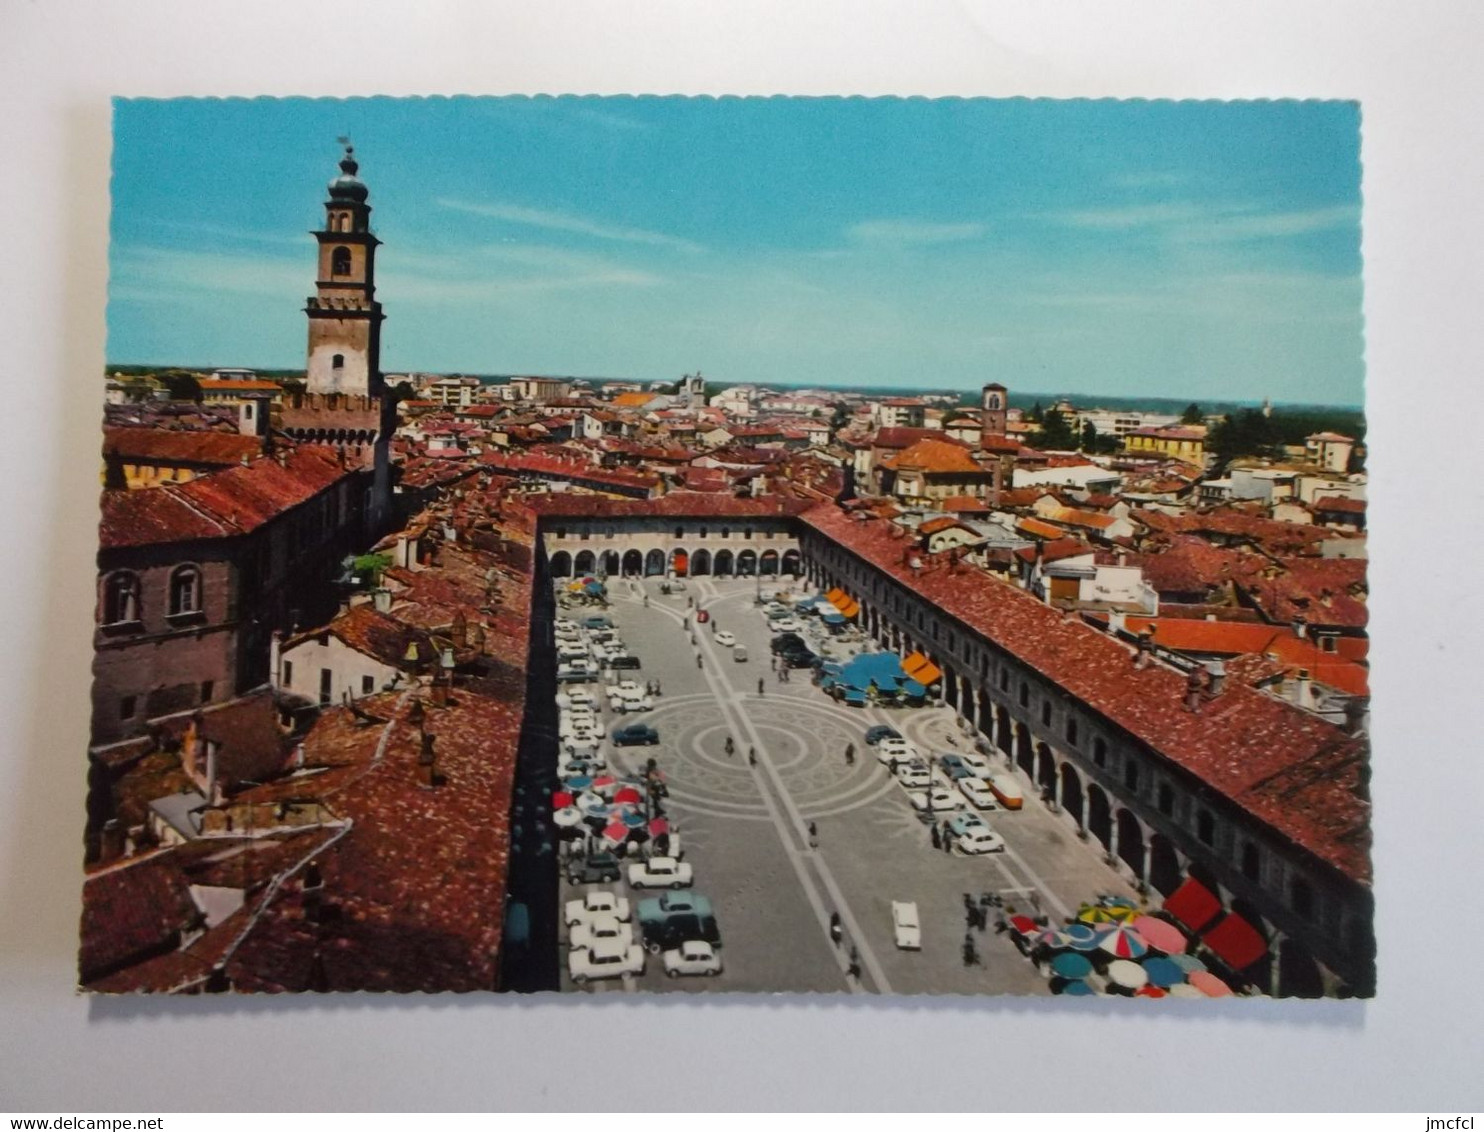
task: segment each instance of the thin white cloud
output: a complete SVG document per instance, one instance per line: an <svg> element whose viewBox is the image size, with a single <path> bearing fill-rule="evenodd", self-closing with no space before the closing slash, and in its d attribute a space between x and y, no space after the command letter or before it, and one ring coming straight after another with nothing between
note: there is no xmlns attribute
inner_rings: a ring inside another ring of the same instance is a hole
<svg viewBox="0 0 1484 1132"><path fill-rule="evenodd" d="M1269 211L1249 202L1215 202L1200 204L1184 200L1096 209L1070 210L1046 215L1042 218L1069 227L1108 231L1150 230L1183 242L1231 242L1292 237L1330 229L1358 225L1360 211L1353 205L1339 205L1306 210Z"/></svg>
<svg viewBox="0 0 1484 1132"><path fill-rule="evenodd" d="M1358 226L1360 218L1359 209L1353 206L1346 205L1309 210L1224 216L1215 218L1203 225L1193 225L1179 232L1179 238L1194 242L1211 241L1215 242L1292 237L1337 228Z"/></svg>
<svg viewBox="0 0 1484 1132"><path fill-rule="evenodd" d="M610 225L570 214L501 203L470 202L440 197L436 202L440 207L510 223L584 235L604 240L644 244L697 253L705 250L701 245L676 237L642 229Z"/></svg>
<svg viewBox="0 0 1484 1132"><path fill-rule="evenodd" d="M852 242L866 244L904 246L963 242L978 239L988 230L984 224L975 222L951 223L930 222L910 219L879 219L857 223L846 230L846 235Z"/></svg>

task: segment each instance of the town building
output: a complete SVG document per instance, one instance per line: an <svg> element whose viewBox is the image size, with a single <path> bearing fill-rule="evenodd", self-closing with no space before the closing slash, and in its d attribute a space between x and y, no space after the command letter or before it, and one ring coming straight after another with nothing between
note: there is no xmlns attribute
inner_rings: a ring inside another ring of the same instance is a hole
<svg viewBox="0 0 1484 1132"><path fill-rule="evenodd" d="M1200 466L1204 465L1207 430L1202 424L1198 426L1142 427L1131 432L1125 437L1125 451L1135 455L1150 455L1179 460Z"/></svg>

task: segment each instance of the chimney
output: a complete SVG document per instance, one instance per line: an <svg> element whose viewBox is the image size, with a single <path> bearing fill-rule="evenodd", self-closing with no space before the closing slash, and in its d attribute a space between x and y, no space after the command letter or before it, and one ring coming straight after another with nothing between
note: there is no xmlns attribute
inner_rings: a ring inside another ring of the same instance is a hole
<svg viewBox="0 0 1484 1132"><path fill-rule="evenodd" d="M1295 615L1292 620L1291 627L1296 637L1302 640L1307 638L1306 623L1305 618L1301 615Z"/></svg>
<svg viewBox="0 0 1484 1132"><path fill-rule="evenodd" d="M1151 627L1146 627L1140 634L1138 640L1138 650L1135 656L1134 663L1135 667L1139 669L1146 668L1152 656L1154 644L1153 640L1154 632Z"/></svg>
<svg viewBox="0 0 1484 1132"><path fill-rule="evenodd" d="M126 844L124 825L116 818L112 818L105 823L102 829L100 841L100 863L106 863L116 860L124 855Z"/></svg>
<svg viewBox="0 0 1484 1132"><path fill-rule="evenodd" d="M1297 673L1295 702L1298 706L1307 710L1311 706L1312 698L1311 675L1309 670L1301 668Z"/></svg>
<svg viewBox="0 0 1484 1132"><path fill-rule="evenodd" d="M1226 677L1224 662L1218 659L1209 662L1206 666L1208 677L1207 699L1213 699L1220 695L1223 690Z"/></svg>
<svg viewBox="0 0 1484 1132"><path fill-rule="evenodd" d="M1184 705L1186 710L1193 713L1198 712L1203 699L1202 688L1204 681L1201 668L1191 669L1187 676L1186 689L1184 699Z"/></svg>
<svg viewBox="0 0 1484 1132"><path fill-rule="evenodd" d="M373 593L373 600L375 611L382 613L389 613L391 608L392 600L392 595L389 589L383 588L377 588Z"/></svg>
<svg viewBox="0 0 1484 1132"><path fill-rule="evenodd" d="M1110 610L1108 614L1108 634L1117 636L1126 630L1126 614L1120 610Z"/></svg>

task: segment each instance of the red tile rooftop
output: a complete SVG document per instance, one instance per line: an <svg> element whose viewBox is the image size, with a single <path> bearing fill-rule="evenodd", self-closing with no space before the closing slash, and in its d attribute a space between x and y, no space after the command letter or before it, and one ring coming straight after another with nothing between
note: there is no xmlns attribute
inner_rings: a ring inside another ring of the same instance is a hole
<svg viewBox="0 0 1484 1132"><path fill-rule="evenodd" d="M184 483L133 491L113 490L103 492L99 544L101 550L235 536L255 530L273 518L310 499L335 482L354 473L342 464L340 454L333 448L303 445L273 458L264 457Z"/></svg>
<svg viewBox="0 0 1484 1132"><path fill-rule="evenodd" d="M244 458L252 458L262 454L262 442L259 438L230 433L200 430L162 429L143 427L105 427L103 449L105 456L116 456L123 462L178 462L228 466L240 464Z"/></svg>
<svg viewBox="0 0 1484 1132"><path fill-rule="evenodd" d="M1367 745L1331 724L1241 685L1231 685L1218 697L1192 713L1184 707L1185 676L1156 664L1136 669L1129 649L1080 621L1070 620L1024 591L981 573L936 567L914 573L905 561L904 545L881 520L857 520L836 507L823 504L802 514L804 524L868 561L1062 687L1088 707L1352 879L1370 883L1368 805L1359 794Z"/></svg>

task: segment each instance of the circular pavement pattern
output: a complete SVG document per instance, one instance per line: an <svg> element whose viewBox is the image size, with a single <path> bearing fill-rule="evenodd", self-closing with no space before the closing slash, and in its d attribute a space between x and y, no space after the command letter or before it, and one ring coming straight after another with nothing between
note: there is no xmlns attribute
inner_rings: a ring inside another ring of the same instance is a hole
<svg viewBox="0 0 1484 1132"><path fill-rule="evenodd" d="M748 766L747 750L752 741L745 733L734 734L734 754L725 754L725 740L733 727L710 694L702 693L665 699L644 717L661 732L661 747L616 748L610 757L625 773L640 770L649 757L655 757L668 780L671 804L679 810L745 820L771 820L761 791L772 769L806 820L833 815L868 806L895 787L862 739L866 723L859 714L824 703L813 703L793 698L744 696L739 699L761 741L758 768ZM843 752L850 742L857 746L855 766L846 765Z"/></svg>

